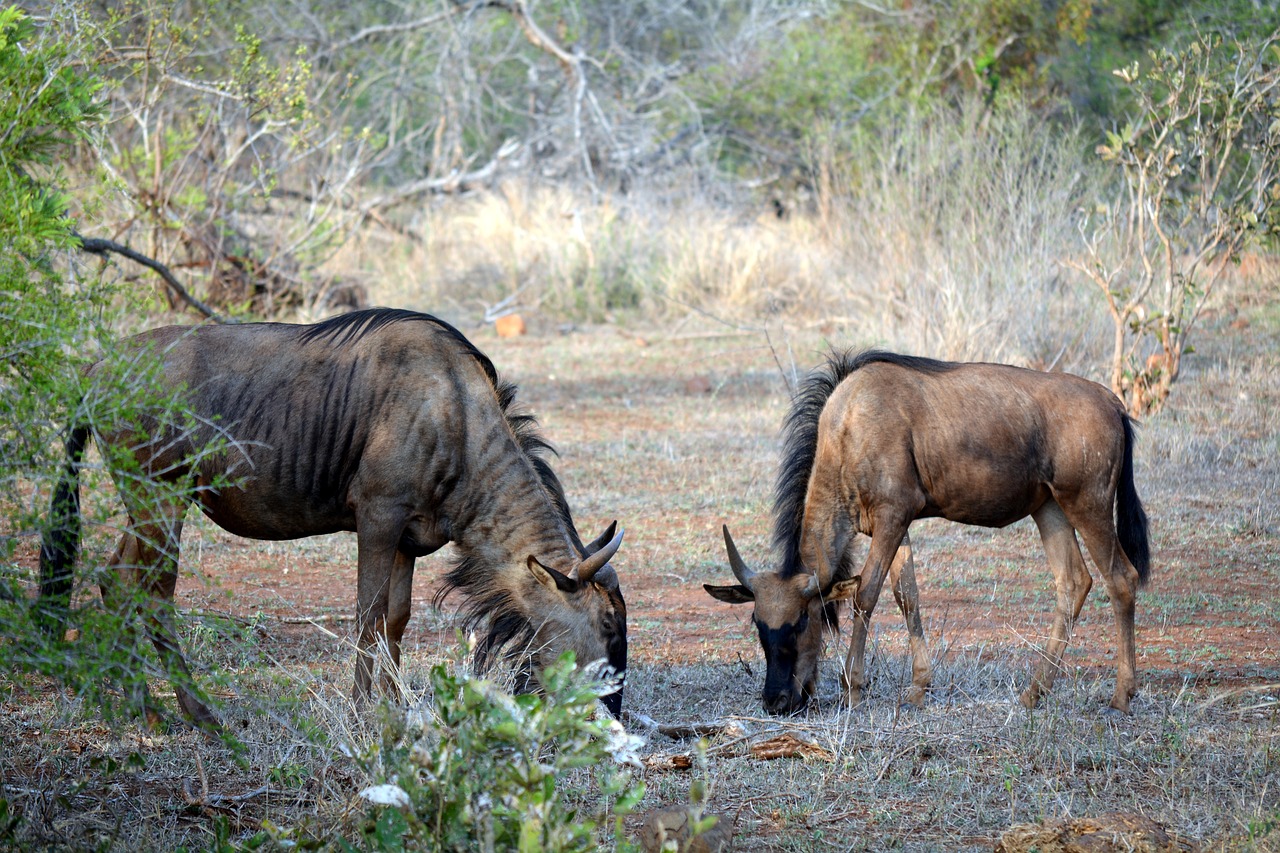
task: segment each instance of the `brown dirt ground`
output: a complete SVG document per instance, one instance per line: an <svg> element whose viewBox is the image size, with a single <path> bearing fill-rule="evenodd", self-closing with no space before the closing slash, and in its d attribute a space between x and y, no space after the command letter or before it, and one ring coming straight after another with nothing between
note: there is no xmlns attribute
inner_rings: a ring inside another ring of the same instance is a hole
<svg viewBox="0 0 1280 853"><path fill-rule="evenodd" d="M216 594L188 590L179 597L184 606L246 617L263 615L280 620L276 639L294 636L303 641L322 627L345 637L353 632L355 567L308 559L289 560L288 577L265 582L260 561L233 553L204 561L203 571L215 577ZM701 588L664 574L629 578L625 586L631 630L630 663L637 666L745 659L748 666L764 667L745 610L736 611L709 598ZM1274 682L1280 677L1279 614L1244 625L1227 613L1202 613L1193 624L1154 625L1144 617L1140 596L1138 638L1140 674L1144 682L1163 681L1179 683L1191 676L1206 683L1239 684ZM1048 626L1050 576L1029 571L1005 582L1004 589L1043 593L1040 610L1012 614L973 592L929 589L927 562L918 563L927 637L936 644L940 629L951 651L1024 647L1041 642L1027 623L1040 622L1040 634ZM1113 624L1108 610L1100 609L1083 617L1074 632L1067 663L1112 671L1114 650ZM426 626L420 616L410 623L409 634L418 633L418 643L450 642L455 631L446 620L434 619ZM1165 576L1154 581L1163 596L1192 599L1203 593L1197 582ZM891 598L884 596L875 621L887 634L905 636ZM414 596L415 614L432 611L432 588L420 580ZM1206 644L1212 644L1212 668L1194 662ZM1271 591L1258 590L1259 599L1273 599ZM968 559L983 560L984 550L976 550ZM1029 548L1028 561L1041 558ZM1241 592L1255 585L1241 582ZM828 655L844 653L828 648ZM1100 595L1097 584L1091 597Z"/></svg>

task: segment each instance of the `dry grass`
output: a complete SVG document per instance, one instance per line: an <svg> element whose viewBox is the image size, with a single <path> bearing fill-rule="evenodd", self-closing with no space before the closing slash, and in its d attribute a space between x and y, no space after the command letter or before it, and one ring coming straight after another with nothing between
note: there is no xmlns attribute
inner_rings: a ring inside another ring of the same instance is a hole
<svg viewBox="0 0 1280 853"><path fill-rule="evenodd" d="M804 216L783 223L770 215L742 220L709 204L686 202L672 208L653 198L613 197L596 204L570 192L511 183L494 192L423 210L412 227L422 240L416 243L372 229L336 256L330 267L337 276L365 281L375 302L435 311L466 326L479 321L487 308L509 299L527 315L545 318L544 325L574 318L592 322L640 313L647 317L679 317L690 306L718 310L737 320L806 311L835 292L842 260L837 249L814 238L814 225Z"/></svg>
<svg viewBox="0 0 1280 853"><path fill-rule="evenodd" d="M376 302L433 310L468 328L482 320L486 308L511 299L547 328L570 320L593 322L643 315L649 322L681 320L692 307L733 325L819 323L869 341L945 358L994 360L1080 372L1099 362L1108 327L1101 300L1062 265L1082 249L1074 220L1101 178L1076 139L1015 108L988 115L977 110L962 115L942 114L906 119L889 139L866 142L860 149L817 151L812 159L820 176L814 196L799 201L761 191L753 207L690 194L674 198L643 189L593 200L581 193L519 183L419 210L409 225L419 242L373 228L333 259L330 272L342 279L362 279ZM780 219L770 201L780 202L788 214Z"/></svg>

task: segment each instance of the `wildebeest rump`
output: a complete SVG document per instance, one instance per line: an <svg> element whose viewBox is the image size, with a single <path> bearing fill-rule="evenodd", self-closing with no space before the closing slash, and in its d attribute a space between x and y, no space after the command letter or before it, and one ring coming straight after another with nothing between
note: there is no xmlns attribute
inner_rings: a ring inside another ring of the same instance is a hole
<svg viewBox="0 0 1280 853"><path fill-rule="evenodd" d="M1118 399L1104 387L1073 375L1045 373L998 364L963 364L871 351L834 353L801 387L786 420L784 454L774 495L774 546L782 561L775 570L754 572L743 563L725 527L726 548L738 585L704 587L714 598L733 603L751 602L768 665L762 702L778 714L802 709L815 690L823 624L834 624L836 601L853 602L852 635L842 677L846 702L857 703L866 684L864 658L868 623L887 574L908 626L913 658L913 686L907 700L919 705L932 676L920 618L908 527L915 518L937 517L979 526L1002 527L1030 515L1037 524L1056 583L1057 600L1051 636L1021 700L1031 708L1055 681L1069 635L1092 583L1075 534L1079 531L1107 588L1118 630L1117 677L1111 707L1127 713L1136 690L1134 628L1135 594L1150 570L1147 520L1133 482L1133 425ZM854 574L853 543L859 531L872 539L861 573Z"/></svg>
<svg viewBox="0 0 1280 853"><path fill-rule="evenodd" d="M500 380L490 360L453 327L430 315L378 308L349 314L314 325L262 324L160 328L137 336L127 345L138 361L159 358L158 383L180 394L199 421L194 427L159 422L153 415L120 423L73 424L67 444L70 462L52 500L52 521L40 555L44 609L59 615L69 599L80 528L77 468L90 433L103 446L127 449L148 476L188 486L160 504L140 498L124 477L116 482L131 520L110 563L151 597L173 601L184 512L193 499L210 519L235 535L278 541L341 531L355 532L358 546L356 699L370 694L376 643L385 640L394 671L410 609L414 560L453 542L460 558L445 578L438 600L454 590L461 592L469 624L489 624L476 652L483 664L504 648L520 649L538 667L571 648L582 665L604 659L620 677L626 666L625 604L610 560L622 541L614 523L599 540L584 546L576 532L561 485L544 457L549 448L531 417L515 408L515 387ZM189 687L191 680L165 609L159 608L145 616L153 643L172 672L180 707L198 725L215 725L215 718ZM102 362L89 369L95 383L119 382L118 369ZM101 585L105 602L116 600L118 583L108 574ZM216 454L197 452L217 437L226 443ZM616 715L622 706L620 689L605 702ZM391 670L383 680L394 691Z"/></svg>

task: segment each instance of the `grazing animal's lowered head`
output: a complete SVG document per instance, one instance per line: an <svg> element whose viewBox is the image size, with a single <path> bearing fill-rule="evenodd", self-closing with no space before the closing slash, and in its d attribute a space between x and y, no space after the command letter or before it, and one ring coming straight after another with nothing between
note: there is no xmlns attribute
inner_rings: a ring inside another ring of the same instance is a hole
<svg viewBox="0 0 1280 853"><path fill-rule="evenodd" d="M534 555L527 558L528 572L537 585L530 588L524 607L529 623L528 662L534 671L542 671L567 651L573 651L578 665L584 669L600 663L599 675L617 679L618 689L602 698L602 702L615 718L621 715L627 651L626 608L615 570L608 563L621 544L623 533L614 523L594 542L584 547L588 554L577 568L566 574L544 565Z"/></svg>
<svg viewBox="0 0 1280 853"><path fill-rule="evenodd" d="M725 525L723 530L730 566L739 584L723 586L704 584L706 590L713 598L730 603L754 603L753 620L759 633L766 660L766 677L762 697L765 710L778 715L802 711L815 692L825 624L834 624L836 603L857 594L860 577L838 581L826 590L820 589L817 575L803 571L789 574L774 570L754 572L742 560Z"/></svg>

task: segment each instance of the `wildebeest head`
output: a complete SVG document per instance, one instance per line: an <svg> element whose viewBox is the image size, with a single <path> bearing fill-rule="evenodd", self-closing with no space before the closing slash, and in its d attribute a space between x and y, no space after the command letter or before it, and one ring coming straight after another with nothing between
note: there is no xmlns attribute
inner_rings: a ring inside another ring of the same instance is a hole
<svg viewBox="0 0 1280 853"><path fill-rule="evenodd" d="M822 644L822 629L828 617L826 607L856 594L860 583L860 577L835 582L828 590L821 590L817 576L806 571L785 576L774 570L754 572L742 560L725 525L723 530L730 566L739 584L722 586L703 584L713 598L730 603L754 602L753 620L758 630L766 661L766 677L762 698L765 709L774 714L793 713L802 710L815 692Z"/></svg>
<svg viewBox="0 0 1280 853"><path fill-rule="evenodd" d="M588 554L568 575L545 565L532 555L527 558L527 568L538 585L535 594L539 600L526 603L528 610L538 614L532 619L531 666L539 671L568 651L573 651L579 666L586 668L601 662L600 675L617 679L617 690L601 700L614 717L620 716L627 655L626 609L615 570L608 564L622 542L623 530L616 530L616 521L596 540L583 547Z"/></svg>

